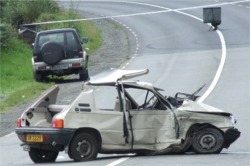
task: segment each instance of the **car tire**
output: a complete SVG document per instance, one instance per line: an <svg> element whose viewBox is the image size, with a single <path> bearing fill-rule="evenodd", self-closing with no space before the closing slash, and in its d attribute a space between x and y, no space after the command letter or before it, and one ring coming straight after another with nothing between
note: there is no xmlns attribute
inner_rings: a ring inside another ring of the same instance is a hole
<svg viewBox="0 0 250 166"><path fill-rule="evenodd" d="M69 149L69 157L78 162L80 161L84 161L91 160L95 159L98 153L98 146L97 139L92 135L88 133L77 133L79 134L75 135L70 144Z"/></svg>
<svg viewBox="0 0 250 166"><path fill-rule="evenodd" d="M55 162L56 159L59 153L58 151L52 151L39 149L31 148L30 152L29 150L29 155L31 159L34 163L40 163Z"/></svg>
<svg viewBox="0 0 250 166"><path fill-rule="evenodd" d="M44 78L43 74L36 72L33 73L34 79L38 82L42 82Z"/></svg>
<svg viewBox="0 0 250 166"><path fill-rule="evenodd" d="M213 128L206 128L202 130L195 132L192 138L192 148L196 153L201 154L213 154L220 153L223 148L224 142L224 137L222 133L217 129Z"/></svg>
<svg viewBox="0 0 250 166"><path fill-rule="evenodd" d="M44 43L41 47L41 52L42 58L45 63L49 65L54 65L61 61L64 57L64 51L63 47L59 44L54 42L48 42Z"/></svg>
<svg viewBox="0 0 250 166"><path fill-rule="evenodd" d="M81 81L85 81L89 80L89 76L88 69L82 69L81 71L80 69L79 76L79 80Z"/></svg>

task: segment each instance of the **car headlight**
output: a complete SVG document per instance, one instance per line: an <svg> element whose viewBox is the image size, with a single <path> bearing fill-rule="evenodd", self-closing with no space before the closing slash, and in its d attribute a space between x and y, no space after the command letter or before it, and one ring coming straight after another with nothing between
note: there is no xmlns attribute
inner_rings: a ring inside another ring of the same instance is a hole
<svg viewBox="0 0 250 166"><path fill-rule="evenodd" d="M237 121L231 114L230 118L231 122L233 125L234 127L236 125Z"/></svg>

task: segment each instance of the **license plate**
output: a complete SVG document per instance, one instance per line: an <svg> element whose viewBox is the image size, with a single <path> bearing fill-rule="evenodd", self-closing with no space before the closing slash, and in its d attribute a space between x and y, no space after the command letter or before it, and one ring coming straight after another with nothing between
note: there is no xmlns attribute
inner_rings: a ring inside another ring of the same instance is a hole
<svg viewBox="0 0 250 166"><path fill-rule="evenodd" d="M55 70L64 69L68 68L68 65L55 65L57 66L53 66L52 69Z"/></svg>
<svg viewBox="0 0 250 166"><path fill-rule="evenodd" d="M29 142L43 142L43 135L39 134L27 134L26 137L26 141Z"/></svg>

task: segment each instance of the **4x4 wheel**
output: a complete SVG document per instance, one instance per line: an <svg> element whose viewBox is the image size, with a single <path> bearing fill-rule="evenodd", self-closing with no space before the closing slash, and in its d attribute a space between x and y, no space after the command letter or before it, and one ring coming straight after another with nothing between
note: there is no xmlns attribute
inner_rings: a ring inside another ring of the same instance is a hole
<svg viewBox="0 0 250 166"><path fill-rule="evenodd" d="M82 69L81 71L80 69L79 76L80 81L84 81L89 80L89 76L88 69Z"/></svg>
<svg viewBox="0 0 250 166"><path fill-rule="evenodd" d="M43 44L41 48L41 54L44 62L50 65L54 65L61 61L64 57L64 52L63 48L60 44L53 42L47 42Z"/></svg>
<svg viewBox="0 0 250 166"><path fill-rule="evenodd" d="M98 153L98 146L97 139L92 135L88 133L78 133L78 134L74 136L69 147L69 157L73 159L75 160L73 161L84 161L91 160L95 159Z"/></svg>
<svg viewBox="0 0 250 166"><path fill-rule="evenodd" d="M59 152L57 151L51 151L39 149L31 148L30 152L29 150L29 155L31 159L34 163L42 163L51 162L55 162L55 161L57 157Z"/></svg>
<svg viewBox="0 0 250 166"><path fill-rule="evenodd" d="M42 82L44 78L44 75L40 73L36 72L33 72L34 79L38 82Z"/></svg>

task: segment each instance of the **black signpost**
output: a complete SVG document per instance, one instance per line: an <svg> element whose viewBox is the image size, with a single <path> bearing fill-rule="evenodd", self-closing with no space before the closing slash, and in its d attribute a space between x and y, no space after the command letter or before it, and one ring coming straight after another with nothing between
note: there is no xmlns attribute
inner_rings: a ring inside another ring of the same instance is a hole
<svg viewBox="0 0 250 166"><path fill-rule="evenodd" d="M222 24L221 23L221 7L211 7L207 8L203 8L203 22L206 23L211 23L212 26L211 27L209 30L214 27L214 30L217 30L218 29L218 25Z"/></svg>

